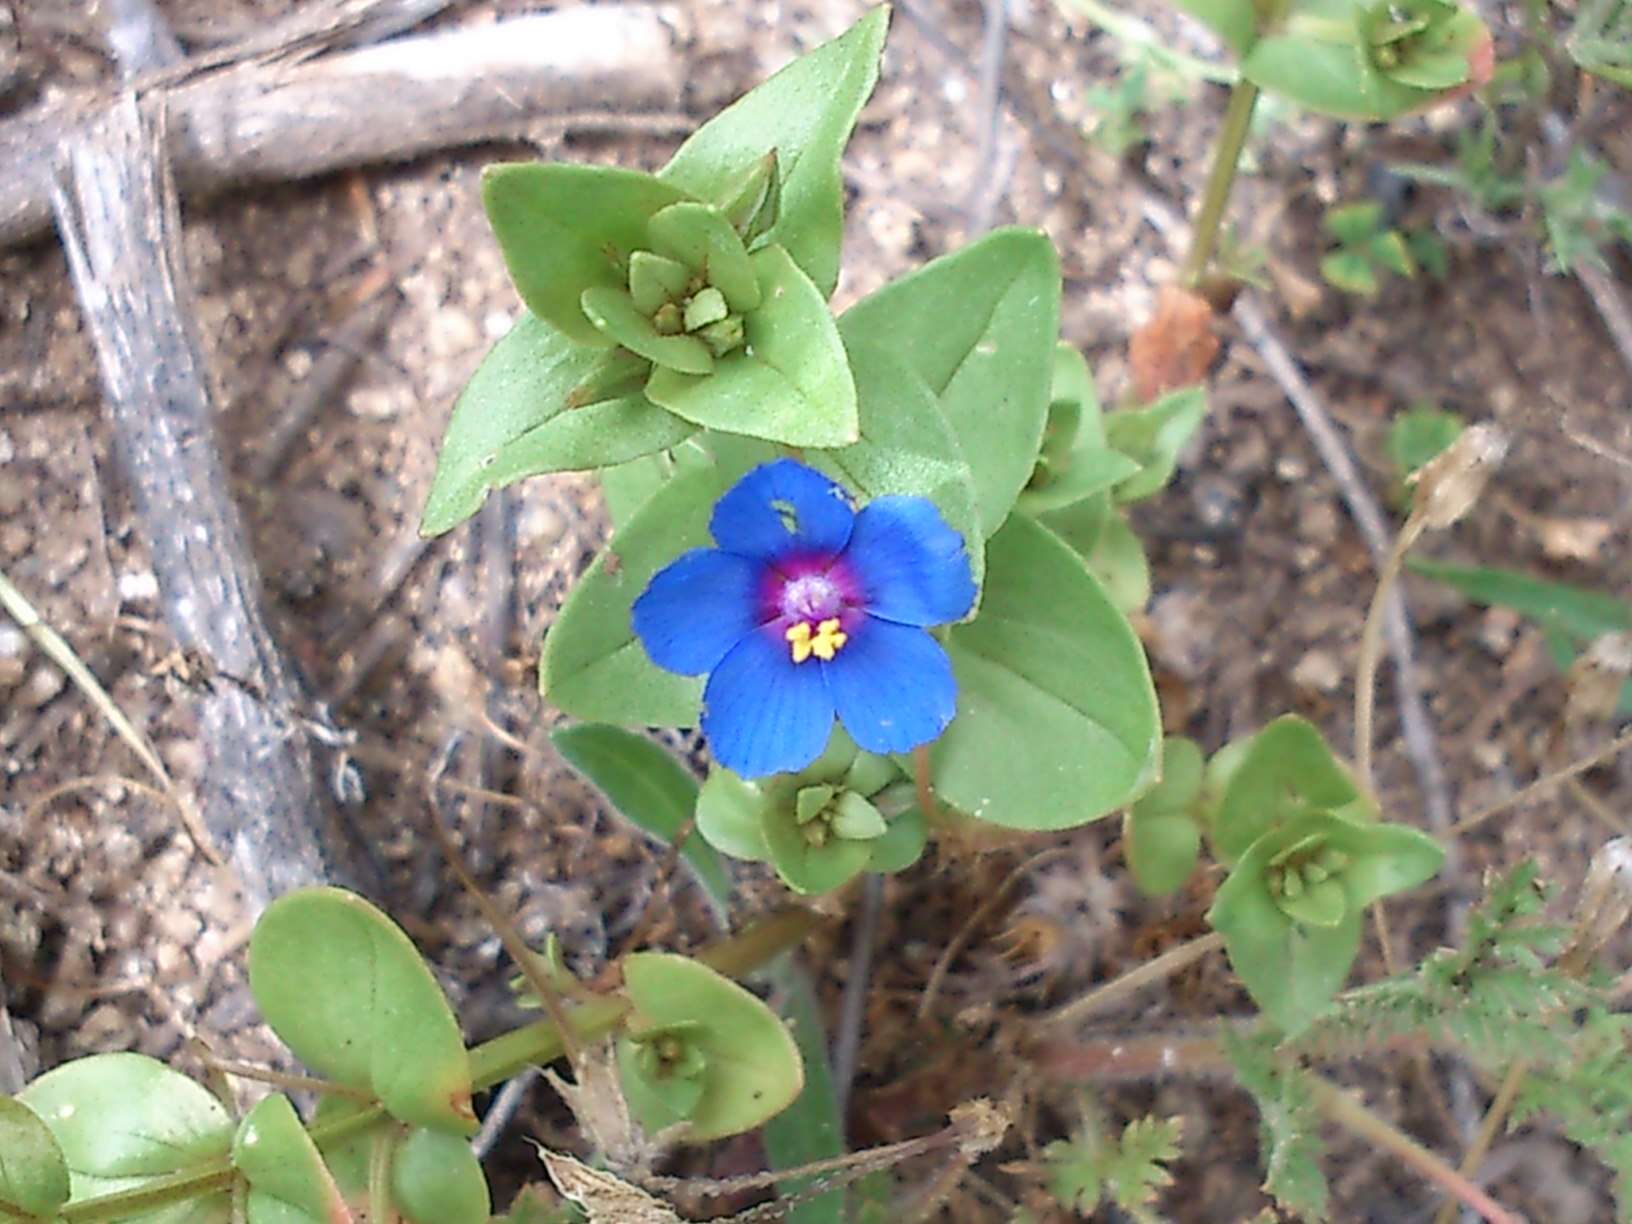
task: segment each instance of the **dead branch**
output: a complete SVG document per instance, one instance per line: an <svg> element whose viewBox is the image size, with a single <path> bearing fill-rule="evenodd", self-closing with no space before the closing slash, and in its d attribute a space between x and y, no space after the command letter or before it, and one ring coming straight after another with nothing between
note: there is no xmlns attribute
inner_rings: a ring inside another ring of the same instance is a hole
<svg viewBox="0 0 1632 1224"><path fill-rule="evenodd" d="M573 8L384 43L299 64L246 64L168 89L167 151L179 186L186 194L206 195L246 184L304 179L354 165L405 160L438 149L527 136L554 116L671 112L678 107L684 75L673 32L653 7L609 4ZM49 172L53 157L87 122L82 102L0 125L0 247L44 235L51 221Z"/></svg>
<svg viewBox="0 0 1632 1224"><path fill-rule="evenodd" d="M187 326L185 269L178 253L176 208L162 164L162 97L143 106L130 94L72 142L52 181L53 206L82 309L97 350L116 447L132 487L143 535L149 542L170 628L183 650L200 653L210 667L197 709L206 764L200 796L206 827L241 875L253 905L294 886L329 879L352 879L301 721L310 705L260 615L260 579L218 454L204 368Z"/></svg>

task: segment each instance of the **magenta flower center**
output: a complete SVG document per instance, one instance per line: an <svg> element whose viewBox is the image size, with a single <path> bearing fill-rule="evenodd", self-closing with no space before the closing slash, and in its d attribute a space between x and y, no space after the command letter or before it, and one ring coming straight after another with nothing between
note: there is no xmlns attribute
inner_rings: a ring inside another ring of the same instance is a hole
<svg viewBox="0 0 1632 1224"><path fill-rule="evenodd" d="M782 560L767 572L763 592L765 617L786 640L792 661L801 664L812 657L830 661L848 640L847 627L852 627L861 603L859 586L838 558L811 557Z"/></svg>

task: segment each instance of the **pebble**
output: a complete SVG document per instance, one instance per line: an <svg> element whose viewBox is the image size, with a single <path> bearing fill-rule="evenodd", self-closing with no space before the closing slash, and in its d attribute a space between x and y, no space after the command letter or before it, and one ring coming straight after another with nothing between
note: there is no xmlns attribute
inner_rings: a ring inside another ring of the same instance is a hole
<svg viewBox="0 0 1632 1224"><path fill-rule="evenodd" d="M1177 589L1164 592L1152 601L1148 615L1153 634L1152 653L1160 663L1184 679L1193 679L1200 675L1210 658L1211 624L1207 614L1208 598L1198 591Z"/></svg>
<svg viewBox="0 0 1632 1224"><path fill-rule="evenodd" d="M15 457L15 448L10 435L6 430L0 428L0 465L9 464Z"/></svg>
<svg viewBox="0 0 1632 1224"><path fill-rule="evenodd" d="M27 658L29 651L29 644L26 636L21 629L9 623L0 623L0 689L12 688L22 681L27 672Z"/></svg>
<svg viewBox="0 0 1632 1224"><path fill-rule="evenodd" d="M42 663L29 674L19 695L19 700L28 708L38 709L61 693L66 684L65 677L55 665Z"/></svg>
<svg viewBox="0 0 1632 1224"><path fill-rule="evenodd" d="M1293 668L1291 675L1294 685L1302 689L1325 693L1334 693L1343 683L1343 673L1339 662L1330 652L1318 649L1307 652Z"/></svg>
<svg viewBox="0 0 1632 1224"><path fill-rule="evenodd" d="M120 574L117 583L118 594L122 603L142 603L156 600L159 594L159 584L152 570L144 569Z"/></svg>

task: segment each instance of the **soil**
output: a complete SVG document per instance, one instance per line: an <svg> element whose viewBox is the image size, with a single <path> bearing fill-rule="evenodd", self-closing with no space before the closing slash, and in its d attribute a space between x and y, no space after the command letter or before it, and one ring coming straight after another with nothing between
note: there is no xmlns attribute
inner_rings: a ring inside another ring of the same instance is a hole
<svg viewBox="0 0 1632 1224"><path fill-rule="evenodd" d="M414 530L454 395L519 309L478 206L477 175L484 161L529 155L657 168L679 137L634 126L356 171L188 209L185 240L220 407L220 444L236 479L277 632L347 744L323 750L350 819L387 870L385 903L439 969L474 1039L514 1019L503 952L428 837L425 778L445 764L441 804L479 878L530 939L557 933L575 970L592 975L626 947L656 891L654 945L691 948L713 934L705 908L555 757L533 675L541 633L606 533L594 483L574 476L525 482L446 538L421 547ZM1390 159L1445 155L1472 105L1379 129L1284 118L1259 139L1233 205L1244 242L1265 247L1270 291L1260 297L1350 445L1374 496L1388 495L1388 422L1419 400L1502 425L1514 442L1496 488L1464 524L1425 546L1435 557L1500 564L1626 597L1632 566L1632 381L1578 282L1545 273L1535 245L1471 228L1440 193L1399 192L1399 224L1438 230L1451 252L1447 276L1389 280L1374 300L1345 297L1319 280L1323 208L1364 194ZM1178 1221L1246 1221L1264 1207L1254 1111L1224 1082L1174 1075L1137 1083L1043 1084L1013 1054L1014 1015L1068 999L1197 931L1213 879L1169 902L1140 898L1122 866L1115 819L1052 838L978 846L945 844L885 887L850 1122L858 1146L923 1134L970 1096L1024 1097L1017 1136L948 1199L947 1219L994 1220L1035 1181L1011 1167L1075 1125L1085 1099L1116 1121L1151 1113L1184 1118L1184 1152L1164 1209ZM984 152L979 87L982 5L916 0L897 9L881 82L845 160L849 207L840 307L971 236L972 217L1044 227L1060 249L1065 279L1063 335L1087 354L1108 405L1125 394L1125 346L1181 255L1149 220L1149 201L1187 212L1202 182L1225 91L1195 82L1145 120L1149 139L1118 160L1092 144L1090 93L1119 69L1113 40L1040 0L1011 0L996 147ZM244 991L242 897L142 787L138 762L54 667L0 619L0 966L11 1013L42 1069L97 1050L140 1050L199 1073L197 1038L237 1058L279 1060ZM1337 746L1352 743L1350 673L1375 570L1335 484L1257 353L1226 322L1208 418L1169 492L1138 510L1156 592L1142 623L1169 724L1212 749L1289 709L1313 719ZM0 253L0 567L77 651L185 785L201 770L187 677L159 617L159 595L102 414L98 376L59 249L47 242ZM1532 627L1408 578L1421 673L1457 813L1476 811L1557 763L1565 688ZM1580 806L1545 797L1466 838L1454 872L1391 912L1402 958L1444 942L1484 871L1534 857L1567 899L1612 828ZM690 0L679 7L694 66L684 106L699 118L862 12L856 0ZM13 5L14 67L0 50L0 114L111 78L94 4L37 5ZM1593 1160L1541 1124L1499 1144L1491 1192L1532 1219L1584 1224L1608 1218L1607 1178ZM1436 1151L1460 1152L1451 1072L1374 1059L1335 1072ZM1400 1165L1333 1131L1329 1162L1340 1220L1425 1220L1435 1196ZM1248 1007L1216 956L1100 1022L1090 1040L1189 1027ZM524 1136L581 1151L564 1110L540 1091L489 1159L501 1203L538 1170ZM159 6L191 46L227 38L287 8L280 0L173 0ZM1379 725L1382 801L1393 819L1424 819L1385 667ZM354 374L273 462L266 447L339 335L357 348ZM931 971L956 931L1019 863L1052 846L1062 852L1026 874L957 958L926 1019L915 1016ZM860 897L849 891L809 953L836 1019ZM1137 4L1169 47L1212 55L1207 35L1157 4ZM1625 762L1587 775L1617 829L1632 785ZM484 22L520 5L470 3L442 20ZM756 1156L738 1143L692 1169L720 1173ZM377 335L346 325L383 301ZM754 878L753 906L775 905L779 889ZM1616 172L1632 172L1624 142L1609 142ZM1355 980L1383 972L1369 951Z"/></svg>

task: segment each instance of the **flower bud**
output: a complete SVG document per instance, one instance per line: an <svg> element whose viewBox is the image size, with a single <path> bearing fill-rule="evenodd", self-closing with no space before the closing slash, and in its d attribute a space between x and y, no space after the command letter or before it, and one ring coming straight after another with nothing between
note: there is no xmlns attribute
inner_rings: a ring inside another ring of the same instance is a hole
<svg viewBox="0 0 1632 1224"><path fill-rule="evenodd" d="M1477 501L1490 478L1505 456L1508 445L1506 435L1495 425L1481 424L1468 428L1444 451L1416 472L1409 481L1415 485L1414 511L1425 528L1446 529L1465 516Z"/></svg>

